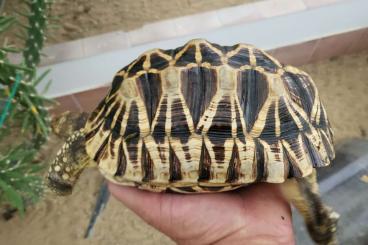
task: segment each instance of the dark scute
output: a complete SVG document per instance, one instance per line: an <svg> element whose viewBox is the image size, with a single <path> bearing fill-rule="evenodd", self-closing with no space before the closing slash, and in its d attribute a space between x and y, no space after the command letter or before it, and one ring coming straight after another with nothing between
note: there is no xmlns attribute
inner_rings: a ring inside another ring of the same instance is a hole
<svg viewBox="0 0 368 245"><path fill-rule="evenodd" d="M110 144L109 146L111 158L114 159L115 157L115 153L114 148L115 150L115 145L116 141L114 137L114 140L112 136L113 134L112 132L111 137Z"/></svg>
<svg viewBox="0 0 368 245"><path fill-rule="evenodd" d="M106 150L108 141L109 141L109 137L106 137L106 138L101 144L96 152L94 157L93 158L94 161L98 164L103 154Z"/></svg>
<svg viewBox="0 0 368 245"><path fill-rule="evenodd" d="M225 159L225 150L224 145L226 140L232 137L232 130L231 105L229 97L224 97L224 99L219 102L216 113L212 121L212 123L207 133L208 137L213 145L213 149L215 154L215 159L221 162Z"/></svg>
<svg viewBox="0 0 368 245"><path fill-rule="evenodd" d="M305 132L310 132L310 125L296 110L293 110L295 114L298 118L301 123L302 124L300 129L298 130Z"/></svg>
<svg viewBox="0 0 368 245"><path fill-rule="evenodd" d="M239 47L239 44L234 44L236 45L229 46L225 46L221 47L223 48L223 53L227 53L236 49Z"/></svg>
<svg viewBox="0 0 368 245"><path fill-rule="evenodd" d="M161 106L158 112L159 113L158 115L157 122L153 130L152 134L156 142L164 142L165 136L165 127L166 119L167 103L167 99L165 96L162 101Z"/></svg>
<svg viewBox="0 0 368 245"><path fill-rule="evenodd" d="M170 145L170 161L169 159L170 165L169 167L170 171L170 181L177 181L182 179L181 168L181 164L174 151Z"/></svg>
<svg viewBox="0 0 368 245"><path fill-rule="evenodd" d="M179 99L175 99L172 104L171 107L171 117L172 123L171 132L171 136L176 138L180 138L182 142L183 143L187 142L188 139L191 133L189 129L187 121L184 113L183 106L180 100Z"/></svg>
<svg viewBox="0 0 368 245"><path fill-rule="evenodd" d="M151 98L151 116L152 120L154 119L157 109L162 93L161 84L161 79L159 74L149 73L148 74L148 79L150 84Z"/></svg>
<svg viewBox="0 0 368 245"><path fill-rule="evenodd" d="M241 117L237 103L235 103L235 107L236 119L237 135L239 137L244 136L244 133L243 128L241 122L241 118L239 117Z"/></svg>
<svg viewBox="0 0 368 245"><path fill-rule="evenodd" d="M312 162L314 168L315 167L321 167L325 165L322 160L320 154L315 148L314 146L307 137L303 134L302 133L302 138L304 146Z"/></svg>
<svg viewBox="0 0 368 245"><path fill-rule="evenodd" d="M184 192L193 193L195 193L198 192L191 187L177 187L178 189Z"/></svg>
<svg viewBox="0 0 368 245"><path fill-rule="evenodd" d="M111 87L109 94L109 97L116 93L116 91L118 91L121 86L122 83L124 79L123 76L117 75L113 78L113 79Z"/></svg>
<svg viewBox="0 0 368 245"><path fill-rule="evenodd" d="M125 73L127 71L128 67L129 66L126 66L122 68L117 72L119 73L124 71Z"/></svg>
<svg viewBox="0 0 368 245"><path fill-rule="evenodd" d="M235 182L238 180L240 173L240 164L241 164L239 156L238 148L236 144L234 144L232 152L232 154L228 169L227 173L227 177L226 182L229 183Z"/></svg>
<svg viewBox="0 0 368 245"><path fill-rule="evenodd" d="M165 69L169 64L169 62L165 59L160 56L156 53L154 53L150 56L151 68L152 68L160 70Z"/></svg>
<svg viewBox="0 0 368 245"><path fill-rule="evenodd" d="M173 58L174 58L176 50L172 49L164 50L160 49L159 51L163 53L172 57ZM180 48L182 48L181 46Z"/></svg>
<svg viewBox="0 0 368 245"><path fill-rule="evenodd" d="M121 135L120 136L121 127L121 123L123 119L123 117L125 113L126 108L125 104L124 104L119 112L118 118L117 119L115 125L112 130L112 140L117 140Z"/></svg>
<svg viewBox="0 0 368 245"><path fill-rule="evenodd" d="M120 104L121 103L117 102L110 111L108 115L106 117L104 121L104 125L103 129L104 131L109 130L110 130L113 119L116 113L120 106Z"/></svg>
<svg viewBox="0 0 368 245"><path fill-rule="evenodd" d="M108 110L111 106L116 100L116 96L115 96L111 98L108 98L107 102L104 102L104 105L102 113L98 116L97 121L99 121L103 119L103 117L104 119Z"/></svg>
<svg viewBox="0 0 368 245"><path fill-rule="evenodd" d="M98 133L100 129L103 124L103 120L97 127L87 133L86 132L85 139L86 141L90 140L92 138Z"/></svg>
<svg viewBox="0 0 368 245"><path fill-rule="evenodd" d="M201 106L199 106L203 99L205 90L204 85L201 79L201 72L199 67L195 67L186 69L181 72L181 89L186 102L186 104L191 114L193 121L194 126L197 125L200 117L203 112ZM196 91L195 93L192 91Z"/></svg>
<svg viewBox="0 0 368 245"><path fill-rule="evenodd" d="M186 145L184 146L183 147L184 155L186 160L189 161L191 160L191 155L189 151L189 147Z"/></svg>
<svg viewBox="0 0 368 245"><path fill-rule="evenodd" d="M227 138L220 137L217 135L208 135L208 137L213 145L212 148L212 149L214 153L215 160L218 162L223 162L225 158L225 150L224 143L226 139Z"/></svg>
<svg viewBox="0 0 368 245"><path fill-rule="evenodd" d="M126 157L123 148L123 142L121 141L119 145L118 155L117 162L118 166L117 170L115 174L115 176L123 176L125 173L127 163L126 161Z"/></svg>
<svg viewBox="0 0 368 245"><path fill-rule="evenodd" d="M266 140L275 140L276 138L276 130L275 111L275 103L273 102L270 106L268 111L266 119L265 126L260 136L261 139Z"/></svg>
<svg viewBox="0 0 368 245"><path fill-rule="evenodd" d="M189 69L185 70L181 73L181 81L182 79L181 88L182 92L189 110L193 119L194 127L196 127L201 117L208 106L213 97L216 92L217 87L216 80L217 78L215 70L211 69L196 67L194 67Z"/></svg>
<svg viewBox="0 0 368 245"><path fill-rule="evenodd" d="M184 44L184 46L180 46L174 49L170 50L166 50L165 52L170 52L171 50L171 54L174 58L176 55L176 54L180 52L185 46Z"/></svg>
<svg viewBox="0 0 368 245"><path fill-rule="evenodd" d="M203 125L198 128L196 128L195 132L196 134L201 135L204 127Z"/></svg>
<svg viewBox="0 0 368 245"><path fill-rule="evenodd" d="M329 142L330 142L323 133L320 133L322 141L327 153L329 160L335 159L334 158L335 155L333 147Z"/></svg>
<svg viewBox="0 0 368 245"><path fill-rule="evenodd" d="M315 92L311 84L311 83L307 77L303 75L294 74L290 72L286 72L282 77L284 83L288 89L290 93L292 100L296 103L307 112L307 114L310 118L315 96Z"/></svg>
<svg viewBox="0 0 368 245"><path fill-rule="evenodd" d="M208 130L207 134L211 141L215 141L219 144L223 145L226 139L232 138L232 130L231 105L229 97L225 97L224 99L219 102L216 113L212 121L212 123L209 129Z"/></svg>
<svg viewBox="0 0 368 245"><path fill-rule="evenodd" d="M151 83L148 78L148 74L146 73L142 74L136 79L138 89L143 100L144 101L147 112L148 119L149 119L151 125L152 120L151 99L152 99L151 90Z"/></svg>
<svg viewBox="0 0 368 245"><path fill-rule="evenodd" d="M134 138L126 139L125 142L127 146L127 151L129 155L130 160L133 162L137 162L138 158L138 149L139 137L132 137Z"/></svg>
<svg viewBox="0 0 368 245"><path fill-rule="evenodd" d="M224 189L224 186L201 186L202 190L210 192L219 192Z"/></svg>
<svg viewBox="0 0 368 245"><path fill-rule="evenodd" d="M283 139L296 138L299 133L299 129L294 120L288 109L287 109L285 100L282 96L279 100L279 112L280 126L280 130L281 132L280 137Z"/></svg>
<svg viewBox="0 0 368 245"><path fill-rule="evenodd" d="M143 67L143 65L146 59L146 56L142 56L133 66L129 69L128 74L129 77L133 76L139 71L144 70Z"/></svg>
<svg viewBox="0 0 368 245"><path fill-rule="evenodd" d="M278 69L280 67L276 64L269 58L263 53L259 50L258 49L254 49L253 52L256 58L256 64L259 66L263 67L266 71L276 73Z"/></svg>
<svg viewBox="0 0 368 245"><path fill-rule="evenodd" d="M201 181L203 181L210 180L211 176L211 170L210 172L211 163L211 159L209 155L208 151L205 146L204 142L203 141L202 145L200 161L199 166L199 176L198 180Z"/></svg>
<svg viewBox="0 0 368 245"><path fill-rule="evenodd" d="M211 49L211 48L204 44L200 44L200 49L202 56L202 63L208 62L209 63L213 66L217 66L222 65L221 57Z"/></svg>
<svg viewBox="0 0 368 245"><path fill-rule="evenodd" d="M238 92L239 99L241 107L244 113L243 112L244 119L246 123L247 131L250 132L258 116L258 114L267 98L268 94L268 84L267 77L259 72L255 70L248 70L241 72L241 85Z"/></svg>
<svg viewBox="0 0 368 245"><path fill-rule="evenodd" d="M324 129L328 127L329 127L324 108L323 109L322 104L320 110L319 124L317 125L319 128L323 128Z"/></svg>
<svg viewBox="0 0 368 245"><path fill-rule="evenodd" d="M196 63L195 56L196 48L194 45L190 45L187 50L182 54L176 62L175 66L185 66L190 63Z"/></svg>
<svg viewBox="0 0 368 245"><path fill-rule="evenodd" d="M244 65L250 65L249 50L245 48L241 48L236 54L228 58L228 64L233 67L236 68L238 68Z"/></svg>
<svg viewBox="0 0 368 245"><path fill-rule="evenodd" d="M143 142L142 149L142 161L141 165L142 167L143 177L142 182L148 182L154 178L153 166L153 162L146 147L144 143Z"/></svg>
<svg viewBox="0 0 368 245"><path fill-rule="evenodd" d="M265 180L267 176L267 174L265 166L266 162L265 163L264 149L263 145L258 141L260 140L255 140L256 153L257 163L257 173L256 182L259 182Z"/></svg>
<svg viewBox="0 0 368 245"><path fill-rule="evenodd" d="M288 150L283 146L282 145L284 154L284 159L287 159L287 161L289 165L289 169L288 178L295 177L301 177L301 171L298 166L298 163L293 160L292 159Z"/></svg>
<svg viewBox="0 0 368 245"><path fill-rule="evenodd" d="M123 136L125 138L129 136L131 137L133 135L139 135L140 132L138 124L139 120L138 119L138 109L135 101L133 101L131 105L127 122L125 131Z"/></svg>
<svg viewBox="0 0 368 245"><path fill-rule="evenodd" d="M161 85L161 79L159 74L151 73L147 73L143 74L137 78L137 84L140 91L141 97L143 98L147 112L148 117L150 125L152 124L153 119L154 119L158 104L161 97L162 92Z"/></svg>
<svg viewBox="0 0 368 245"><path fill-rule="evenodd" d="M294 136L296 137L286 139L287 143L289 144L291 149L294 153L297 158L297 159L301 159L303 156L303 152L305 152L305 150L304 145L301 145L298 140L298 135Z"/></svg>
<svg viewBox="0 0 368 245"><path fill-rule="evenodd" d="M227 52L227 48L230 48L227 46L222 46L218 44L214 43L210 43L211 45L212 46L217 49L223 53L226 53Z"/></svg>
<svg viewBox="0 0 368 245"><path fill-rule="evenodd" d="M90 116L88 120L91 121L95 120L95 119L100 111L102 110L105 104L105 99L104 99L102 100L101 100L97 106L93 111Z"/></svg>

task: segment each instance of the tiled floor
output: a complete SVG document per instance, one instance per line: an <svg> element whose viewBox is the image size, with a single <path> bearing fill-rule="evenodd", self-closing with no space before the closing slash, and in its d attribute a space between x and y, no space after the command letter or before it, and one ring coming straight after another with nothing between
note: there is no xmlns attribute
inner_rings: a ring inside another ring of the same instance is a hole
<svg viewBox="0 0 368 245"><path fill-rule="evenodd" d="M202 23L208 29L220 27L222 25L232 25L240 23L244 21L255 21L259 20L265 16L272 16L289 12L302 11L307 8L318 7L323 4L329 4L342 1L343 0L331 1L320 1L319 5L314 1L310 0L306 1L282 0L268 0L250 4L228 8L190 16L149 24L140 29L129 32L114 32L57 45L52 47L48 47L45 51L51 56L44 62L63 62L69 59L76 59L80 56L96 55L100 53L109 52L118 49L125 49L141 43L149 42L163 38L173 38L180 34L187 33L192 33L201 30L198 23ZM268 51L283 63L297 66L323 59L347 53L357 52L368 48L368 28L364 28L359 30L308 41L301 43L278 48ZM65 110L80 111L91 111L96 105L97 101L107 93L107 87L99 88L60 97L56 99L60 104L53 111L53 113L58 113ZM283 9L279 6L288 6L288 8Z"/></svg>
<svg viewBox="0 0 368 245"><path fill-rule="evenodd" d="M277 16L284 15L319 7L329 4L332 4L348 0L265 0L252 3L201 13L148 24L139 29L128 32L118 31L55 45L48 47L44 50L45 54L49 57L42 60L42 65L47 65L74 59L92 56L106 52L115 50L128 48L145 43L173 38L201 32L206 32L218 28L243 23L247 23Z"/></svg>
<svg viewBox="0 0 368 245"><path fill-rule="evenodd" d="M358 42L357 40L364 38L368 41L368 27L359 31L355 31L317 40L308 41L303 43L275 49L268 52L283 63L298 66L322 59L336 56L361 50L368 48L368 42ZM52 111L54 113L59 113L66 110L79 111L85 111L90 112L96 107L96 103L104 96L105 96L109 88L104 86L104 87L99 88L64 96L55 99L61 104Z"/></svg>

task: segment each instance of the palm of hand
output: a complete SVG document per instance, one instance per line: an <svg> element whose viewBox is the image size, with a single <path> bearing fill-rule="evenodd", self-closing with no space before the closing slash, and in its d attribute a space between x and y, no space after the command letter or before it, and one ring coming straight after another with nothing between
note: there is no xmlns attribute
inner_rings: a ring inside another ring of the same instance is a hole
<svg viewBox="0 0 368 245"><path fill-rule="evenodd" d="M212 194L186 195L166 193L153 193L140 190L135 188L118 186L110 183L109 186L111 193L148 223L181 244L294 244L290 209L288 203L285 202L276 186L269 184L260 184L245 188L239 191Z"/></svg>

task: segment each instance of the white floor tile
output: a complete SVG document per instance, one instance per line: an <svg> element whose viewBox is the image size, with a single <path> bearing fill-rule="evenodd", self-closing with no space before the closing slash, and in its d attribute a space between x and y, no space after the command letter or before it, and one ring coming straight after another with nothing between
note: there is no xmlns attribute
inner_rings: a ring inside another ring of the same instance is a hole
<svg viewBox="0 0 368 245"><path fill-rule="evenodd" d="M265 0L267 1L262 1L254 3L254 6L259 10L261 15L265 17L271 17L288 14L291 13L304 10L307 8L302 0Z"/></svg>
<svg viewBox="0 0 368 245"><path fill-rule="evenodd" d="M85 55L86 56L90 56L98 54L105 52L122 49L130 47L128 38L126 33L122 31L115 31L117 32L112 32L100 35L90 37L82 39Z"/></svg>

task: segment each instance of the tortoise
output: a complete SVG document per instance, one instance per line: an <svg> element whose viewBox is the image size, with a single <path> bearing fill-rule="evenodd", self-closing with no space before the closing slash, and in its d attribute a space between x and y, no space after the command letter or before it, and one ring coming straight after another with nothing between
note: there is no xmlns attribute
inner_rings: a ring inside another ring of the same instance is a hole
<svg viewBox="0 0 368 245"><path fill-rule="evenodd" d="M134 186L151 191L172 191L182 193L201 193L229 191L258 182L279 183L287 199L291 201L304 217L309 233L315 242L324 244L336 242L336 227L339 215L321 201L316 178L316 168L327 166L334 157L333 134L330 124L314 83L308 74L290 65L284 65L262 50L246 44L223 46L200 39L195 39L178 48L169 50L155 49L144 53L129 65L117 72L107 95L90 115L85 113L77 116L67 113L53 122L54 131L67 139L49 169L48 184L52 190L62 195L69 194L83 169L90 164L97 165L104 177L117 184Z"/></svg>

